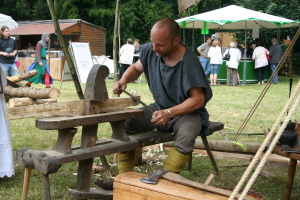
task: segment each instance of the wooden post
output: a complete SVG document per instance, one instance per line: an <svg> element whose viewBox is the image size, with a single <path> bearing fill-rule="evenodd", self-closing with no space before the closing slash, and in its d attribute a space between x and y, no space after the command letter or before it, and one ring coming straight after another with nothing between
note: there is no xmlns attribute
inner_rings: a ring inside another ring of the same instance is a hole
<svg viewBox="0 0 300 200"><path fill-rule="evenodd" d="M119 71L119 67L118 69L119 63L118 64L119 59L119 47L118 43L119 37L118 30L120 26L119 27L120 20L119 22L120 8L120 0L117 0L116 3L115 23L114 30L113 50L114 70L114 82L117 82L119 79L118 73Z"/></svg>
<svg viewBox="0 0 300 200"><path fill-rule="evenodd" d="M71 73L78 95L80 99L84 99L83 91L82 90L77 74L75 69L74 64L69 53L60 29L54 6L52 0L47 0L48 5L52 18L55 29L57 35L67 61L68 62Z"/></svg>

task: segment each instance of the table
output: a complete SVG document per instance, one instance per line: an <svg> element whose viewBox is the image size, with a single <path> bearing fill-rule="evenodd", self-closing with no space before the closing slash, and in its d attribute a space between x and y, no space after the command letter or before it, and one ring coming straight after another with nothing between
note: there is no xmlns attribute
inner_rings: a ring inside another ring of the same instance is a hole
<svg viewBox="0 0 300 200"><path fill-rule="evenodd" d="M240 78L240 84L255 83L257 83L258 82L257 77L256 70L255 72L254 64L255 64L253 60L249 58L243 58L239 64L238 69L239 74ZM222 83L226 83L227 81L227 73L226 62L224 59L223 62L220 67L219 70L217 81L218 82ZM264 81L267 82L269 79L271 75L271 71L269 66L266 66L265 69L265 77ZM209 80L210 74L206 76ZM244 66L244 62L246 62L246 66Z"/></svg>
<svg viewBox="0 0 300 200"><path fill-rule="evenodd" d="M276 145L274 149L273 148L273 153L275 153L281 156L285 157L290 158L290 161L288 167L288 171L287 175L286 186L283 200L289 200L290 198L293 182L297 165L297 161L300 160L300 154L294 153L286 153L281 151L281 147L280 145ZM292 147L295 149L300 149L300 146L296 146L298 147Z"/></svg>

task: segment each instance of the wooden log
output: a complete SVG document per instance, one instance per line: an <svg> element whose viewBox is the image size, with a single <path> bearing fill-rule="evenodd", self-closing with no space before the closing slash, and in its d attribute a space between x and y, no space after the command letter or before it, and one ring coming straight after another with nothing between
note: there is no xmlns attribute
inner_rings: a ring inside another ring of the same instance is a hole
<svg viewBox="0 0 300 200"><path fill-rule="evenodd" d="M33 99L29 98L30 97L27 97L23 98L13 98L9 99L9 103L8 101L9 107L18 107L22 106L31 105L34 103Z"/></svg>
<svg viewBox="0 0 300 200"><path fill-rule="evenodd" d="M20 87L29 87L27 85L21 82L13 82L15 83ZM6 75L6 79L10 80L11 77L7 76Z"/></svg>
<svg viewBox="0 0 300 200"><path fill-rule="evenodd" d="M58 89L56 88L30 88L26 87L14 88L10 86L7 86L5 91L5 95L6 94L13 97L29 97L35 99L47 99L51 98L54 99L58 98L58 97L60 93Z"/></svg>
<svg viewBox="0 0 300 200"><path fill-rule="evenodd" d="M244 142L240 142L221 140L208 140L210 146L212 150L219 151L231 152L250 153L256 153L259 148L261 144L262 143ZM194 148L197 149L205 149L204 145L201 139L196 139L195 145ZM171 144L170 143L166 143L165 146L171 146Z"/></svg>
<svg viewBox="0 0 300 200"><path fill-rule="evenodd" d="M18 119L34 117L34 118L43 117L67 116L83 115L84 111L85 100L77 100L79 101L60 102L48 104L35 105L23 106L24 107L7 108L6 113L7 119L11 120L14 119ZM117 97L115 98L111 98L106 101L102 102L98 102L101 108L100 111L103 112L111 111L121 109L126 107L138 105L139 103L135 101L129 97ZM141 98L138 95L137 98Z"/></svg>
<svg viewBox="0 0 300 200"><path fill-rule="evenodd" d="M6 78L13 82L17 82L22 81L33 77L38 74L37 69L36 71L35 69L24 73L22 73L18 75Z"/></svg>
<svg viewBox="0 0 300 200"><path fill-rule="evenodd" d="M53 103L57 102L57 99L37 99L33 102L36 104L44 104Z"/></svg>

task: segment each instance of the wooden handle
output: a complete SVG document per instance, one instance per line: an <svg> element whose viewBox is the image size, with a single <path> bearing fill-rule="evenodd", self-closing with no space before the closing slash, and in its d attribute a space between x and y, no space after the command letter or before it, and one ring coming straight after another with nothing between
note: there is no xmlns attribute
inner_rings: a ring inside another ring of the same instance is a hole
<svg viewBox="0 0 300 200"><path fill-rule="evenodd" d="M167 180L177 183L187 186L203 190L211 192L218 194L220 194L225 196L230 197L232 193L232 191L227 190L211 186L202 184L197 182L192 181L181 176L177 174L170 172L168 172L164 174L163 173L162 177ZM250 197L246 197L243 198L246 200L254 199ZM239 198L241 194L237 194L235 197L235 198Z"/></svg>
<svg viewBox="0 0 300 200"><path fill-rule="evenodd" d="M213 180L214 176L214 174L210 174L204 183L204 185L209 185L212 180Z"/></svg>
<svg viewBox="0 0 300 200"><path fill-rule="evenodd" d="M24 175L23 191L22 192L22 200L27 200L28 191L29 187L30 178L31 174L31 168L25 168Z"/></svg>

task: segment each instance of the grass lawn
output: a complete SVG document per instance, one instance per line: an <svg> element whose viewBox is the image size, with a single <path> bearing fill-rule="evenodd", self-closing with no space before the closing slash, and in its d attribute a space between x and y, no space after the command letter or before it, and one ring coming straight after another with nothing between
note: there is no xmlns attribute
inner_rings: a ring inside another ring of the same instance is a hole
<svg viewBox="0 0 300 200"><path fill-rule="evenodd" d="M211 88L213 91L213 97L207 105L211 121L219 121L225 124L225 132L229 138L232 138L234 133L238 130L247 116L263 90L264 86L253 84L242 85L237 87L229 87L223 84ZM250 120L242 132L245 133L262 133L266 130L271 129L279 114L287 102L289 95L289 83L290 77L285 77L279 76L280 83L272 85L267 92ZM35 127L35 118L26 118L28 119L11 120L10 123L14 151L20 148L29 147L35 150L42 150L51 149L56 141L57 135L57 131L45 130L40 130ZM264 169L276 175L276 178L266 178L259 175L251 189L266 195L266 199L273 200L282 199L285 187L285 183L287 171L287 165L268 165ZM70 163L62 166L58 172L50 175L51 197L55 200L68 199L68 190L76 187L76 176L72 174L76 172L76 163ZM9 178L5 177L0 179L0 200L13 200L20 199L22 194L23 178L24 168L19 165L15 158L15 176ZM215 173L207 157L199 156L194 156L193 161L193 166L191 171L184 170L180 174L187 178L199 182L204 183L209 174ZM235 187L244 172L246 168L241 167L237 168L220 168L222 179L214 178L210 185L221 187ZM35 200L44 199L43 186L40 172L32 169L28 200ZM169 152L165 151L158 154L154 153L152 158L143 161L143 165L136 168L136 172L149 173L160 168L163 160L158 156ZM137 93L146 104L148 104L154 101L146 83L132 83L128 84L127 91L135 90ZM63 82L60 95L58 101L62 102L66 101L77 100L78 98L73 82ZM300 173L298 167L294 181L291 199L300 199ZM99 124L98 133L98 139L109 138L111 135L111 128L109 123ZM237 141L258 142L262 142L265 136L261 135L240 135ZM79 126L78 133L74 136L73 144L80 144L81 130ZM241 164L237 162L222 160L217 160L218 165ZM111 91L113 80L106 80L107 86L110 98L113 96ZM291 120L300 119L300 109L298 108ZM91 187L94 187L93 180L98 177L105 178L105 173L101 172L92 179ZM118 175L115 164L111 164L111 169L114 176ZM211 135L208 139L222 139L218 133ZM292 91L296 88L299 78L295 76ZM53 87L60 88L60 81L55 81ZM112 155L107 155L108 162L112 162ZM44 87L44 85L33 85L33 87ZM84 90L85 84L81 84ZM94 161L100 162L98 158Z"/></svg>

